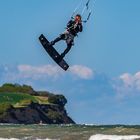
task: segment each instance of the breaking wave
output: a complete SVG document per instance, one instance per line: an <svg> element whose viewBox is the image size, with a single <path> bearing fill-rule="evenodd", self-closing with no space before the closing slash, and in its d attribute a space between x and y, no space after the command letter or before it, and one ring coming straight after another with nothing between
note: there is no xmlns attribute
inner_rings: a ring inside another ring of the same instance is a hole
<svg viewBox="0 0 140 140"><path fill-rule="evenodd" d="M118 135L107 135L99 134L95 134L97 135L93 135L88 139L91 140L138 140L136 139L140 138L140 136L136 135L126 135L122 136Z"/></svg>

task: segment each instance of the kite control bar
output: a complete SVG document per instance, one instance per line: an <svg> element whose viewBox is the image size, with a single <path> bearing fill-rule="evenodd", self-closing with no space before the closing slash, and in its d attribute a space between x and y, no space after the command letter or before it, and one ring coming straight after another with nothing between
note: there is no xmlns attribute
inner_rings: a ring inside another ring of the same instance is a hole
<svg viewBox="0 0 140 140"><path fill-rule="evenodd" d="M85 20L81 22L87 23L87 22L90 18L92 12L90 10L90 13L88 15L86 20Z"/></svg>
<svg viewBox="0 0 140 140"><path fill-rule="evenodd" d="M89 5L91 0L87 0L87 1L81 13L81 16L83 16L86 10L89 10ZM78 11L78 8L79 10L82 3L84 1L82 0L81 1L75 9L71 17L71 19L74 19L74 14L75 16L76 11ZM86 19L81 22L86 23L87 23L87 22L90 18L92 12L91 9Z"/></svg>

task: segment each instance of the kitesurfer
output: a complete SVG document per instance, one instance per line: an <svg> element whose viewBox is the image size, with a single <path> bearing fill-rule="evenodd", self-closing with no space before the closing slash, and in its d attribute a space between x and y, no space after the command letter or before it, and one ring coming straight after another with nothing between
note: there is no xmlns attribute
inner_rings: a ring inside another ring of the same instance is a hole
<svg viewBox="0 0 140 140"><path fill-rule="evenodd" d="M61 53L60 57L62 60L65 56L70 50L74 44L74 39L77 35L78 33L83 31L82 18L80 14L76 14L76 16L67 23L67 27L65 32L59 35L60 36L55 39L56 40L51 41L49 45L53 45L57 42L61 40L65 40L67 45L67 48L63 51L65 52Z"/></svg>

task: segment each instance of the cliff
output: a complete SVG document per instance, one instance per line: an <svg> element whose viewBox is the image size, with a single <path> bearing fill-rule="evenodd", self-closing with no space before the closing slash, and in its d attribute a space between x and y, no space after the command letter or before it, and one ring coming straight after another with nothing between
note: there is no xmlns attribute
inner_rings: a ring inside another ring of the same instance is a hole
<svg viewBox="0 0 140 140"><path fill-rule="evenodd" d="M40 123L47 124L74 124L75 122L69 117L65 108L65 105L67 102L66 98L62 95L55 95L46 91L34 91L32 87L25 85L21 86L16 84L17 85L9 84L4 84L0 89L0 123L5 123L24 124L36 124Z"/></svg>

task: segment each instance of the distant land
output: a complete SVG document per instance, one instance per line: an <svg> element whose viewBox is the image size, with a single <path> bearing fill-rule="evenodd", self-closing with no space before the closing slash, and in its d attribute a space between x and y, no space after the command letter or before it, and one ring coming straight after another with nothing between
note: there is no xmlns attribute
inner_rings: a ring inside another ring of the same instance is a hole
<svg viewBox="0 0 140 140"><path fill-rule="evenodd" d="M65 108L66 102L67 104L67 99L62 95L56 95L47 91L35 91L31 86L27 85L21 85L17 84L5 83L0 88L0 123L4 123L21 124L75 124L75 122L69 117Z"/></svg>

